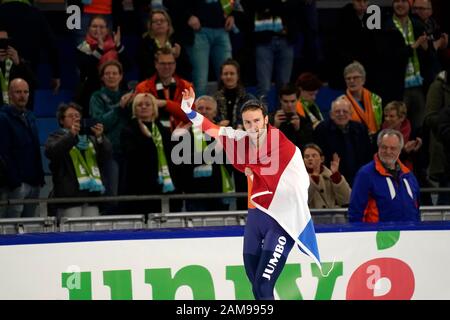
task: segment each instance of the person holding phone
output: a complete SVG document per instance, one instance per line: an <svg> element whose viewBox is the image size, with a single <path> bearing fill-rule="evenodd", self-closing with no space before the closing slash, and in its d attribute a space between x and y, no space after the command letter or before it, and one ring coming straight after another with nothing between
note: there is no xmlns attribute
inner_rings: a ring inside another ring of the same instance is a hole
<svg viewBox="0 0 450 320"><path fill-rule="evenodd" d="M104 134L104 128L102 124L92 120L82 121L82 111L80 106L74 103L62 104L58 107L56 117L61 128L50 134L45 146L45 155L50 161L50 167L54 187L51 196L56 198L61 197L94 197L103 194L105 190L103 182L103 168L105 163L111 157L112 149L111 144ZM92 202L80 203L58 204L57 209L58 218L65 217L99 216L99 207Z"/></svg>
<svg viewBox="0 0 450 320"><path fill-rule="evenodd" d="M25 79L29 85L31 83L34 77L30 68L20 57L17 50L11 45L11 40L8 35L8 32L0 24L0 79L1 97L0 106L4 104L9 104L8 88L10 83L13 79L20 78ZM27 109L32 109L28 107L31 101L29 98L29 102L27 105Z"/></svg>
<svg viewBox="0 0 450 320"><path fill-rule="evenodd" d="M296 85L291 84L287 84L280 89L279 97L280 103L280 107L273 116L273 125L285 134L287 138L297 146L301 148L304 145L312 142L313 125L310 118L301 116L296 110L296 106L298 98Z"/></svg>

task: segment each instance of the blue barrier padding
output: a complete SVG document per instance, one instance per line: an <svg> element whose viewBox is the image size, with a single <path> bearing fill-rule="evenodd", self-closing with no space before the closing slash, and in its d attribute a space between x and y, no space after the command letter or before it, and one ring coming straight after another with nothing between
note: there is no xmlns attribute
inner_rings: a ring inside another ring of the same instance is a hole
<svg viewBox="0 0 450 320"><path fill-rule="evenodd" d="M73 100L74 95L73 90L59 90L58 94L54 95L52 90L48 89L35 90L34 105L34 113L36 117L41 118L47 118L56 117L56 111L59 104L63 102L67 103Z"/></svg>
<svg viewBox="0 0 450 320"><path fill-rule="evenodd" d="M9 245L21 245L34 244L57 243L79 242L102 241L131 240L162 239L197 238L226 237L242 237L244 233L244 226L222 226L220 227L171 228L163 229L155 229L103 231L69 232L45 233L35 233L11 235L0 235L0 245L4 246ZM443 230L450 230L450 222L423 222L421 223L391 223L365 224L317 225L316 232L321 233L385 231L399 231L426 230L430 231Z"/></svg>
<svg viewBox="0 0 450 320"><path fill-rule="evenodd" d="M52 118L37 118L37 124L39 136L40 146L45 145L46 140L47 141L48 137L52 132L56 131L59 127L59 126L55 117L54 115Z"/></svg>

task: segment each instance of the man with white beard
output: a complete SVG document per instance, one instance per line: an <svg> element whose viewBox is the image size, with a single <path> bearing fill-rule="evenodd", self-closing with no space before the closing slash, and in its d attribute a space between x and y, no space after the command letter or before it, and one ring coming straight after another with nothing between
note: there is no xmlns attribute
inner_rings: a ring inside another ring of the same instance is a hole
<svg viewBox="0 0 450 320"><path fill-rule="evenodd" d="M377 138L378 152L374 155L374 160L360 168L355 178L352 191L348 213L350 222L380 222L403 221L420 221L419 204L419 185L414 175L407 167L403 165L399 159L400 154L404 144L403 137L399 131L392 129L384 129L379 133Z"/></svg>

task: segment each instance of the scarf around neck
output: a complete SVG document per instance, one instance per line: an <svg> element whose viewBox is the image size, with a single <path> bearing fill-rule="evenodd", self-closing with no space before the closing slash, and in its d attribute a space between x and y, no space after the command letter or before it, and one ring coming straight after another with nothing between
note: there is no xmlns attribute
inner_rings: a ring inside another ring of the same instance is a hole
<svg viewBox="0 0 450 320"><path fill-rule="evenodd" d="M166 156L164 150L163 139L158 127L153 121L149 127L144 122L144 128L148 137L152 138L154 144L157 150L158 166L158 183L162 185L162 192L165 193L171 192L175 190L175 188L172 180L167 162Z"/></svg>
<svg viewBox="0 0 450 320"><path fill-rule="evenodd" d="M90 192L97 192L104 193L105 189L101 179L100 171L97 164L96 152L93 144L86 135L79 135L79 143L71 149L69 153L73 164L79 185L79 190L87 190ZM83 155L81 151L84 151L84 157Z"/></svg>
<svg viewBox="0 0 450 320"><path fill-rule="evenodd" d="M102 65L104 62L112 60L118 60L118 54L115 42L111 35L107 35L104 41L103 46L103 50L102 48L103 53L99 59L99 61L98 66ZM85 39L87 44L88 44L91 51L95 51L98 47L98 40L92 37L91 35L87 34Z"/></svg>
<svg viewBox="0 0 450 320"><path fill-rule="evenodd" d="M9 98L8 93L9 85L10 73L13 63L12 59L7 58L6 60L5 58L5 71L4 75L0 67L0 86L2 94L3 100L3 104L9 104Z"/></svg>

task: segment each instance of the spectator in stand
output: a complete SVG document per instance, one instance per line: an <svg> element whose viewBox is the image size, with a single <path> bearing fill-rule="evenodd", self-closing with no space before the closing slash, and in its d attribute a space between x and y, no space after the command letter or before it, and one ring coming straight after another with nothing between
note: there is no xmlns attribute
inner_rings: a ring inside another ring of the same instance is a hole
<svg viewBox="0 0 450 320"><path fill-rule="evenodd" d="M339 96L332 104L330 114L330 119L321 122L313 132L314 142L322 148L325 158L324 164L330 168L334 153L339 156L340 160L339 172L345 176L350 186L352 186L355 174L360 167L370 161L374 151L368 136L367 129L363 124L351 120L352 105L345 96Z"/></svg>
<svg viewBox="0 0 450 320"><path fill-rule="evenodd" d="M403 91L403 97L397 97L386 101L399 100L403 100L408 107L408 118L411 122L412 129L416 130L422 127L425 113L425 99L423 89L423 73L422 69L425 63L428 46L427 36L423 27L417 20L409 17L410 3L406 0L393 0L393 15L382 25L387 32L395 34L395 40L391 43L387 53L390 57L390 64L383 66L390 77L385 77L383 87L396 87L399 92ZM396 79L403 81L395 85L390 82Z"/></svg>
<svg viewBox="0 0 450 320"><path fill-rule="evenodd" d="M50 161L50 169L52 173L53 188L52 197L56 198L63 197L96 197L104 193L105 189L103 182L103 164L111 157L112 149L110 142L103 134L103 126L100 122L90 127L83 127L81 117L82 112L81 107L73 103L59 105L56 117L61 128L50 134L45 146L45 155ZM57 204L57 218L66 217L99 216L99 208L95 203L87 203Z"/></svg>
<svg viewBox="0 0 450 320"><path fill-rule="evenodd" d="M119 60L125 69L128 65L128 61L125 53L125 49L121 41L121 34L119 28L116 33L111 35L107 26L107 22L103 16L94 16L90 22L88 31L85 39L77 48L77 62L80 73L81 86L75 101L83 107L83 118L89 118L89 102L92 94L101 88L101 81L99 75L99 67L108 60Z"/></svg>
<svg viewBox="0 0 450 320"><path fill-rule="evenodd" d="M139 83L136 87L136 93L149 93L157 98L157 105L159 109L158 114L158 118L162 125L172 131L182 122L188 122L188 119L182 111L180 105L182 98L182 91L187 88L192 87L191 83L176 75L176 59L172 49L165 47L157 50L155 57L155 63L156 73L150 78Z"/></svg>
<svg viewBox="0 0 450 320"><path fill-rule="evenodd" d="M298 114L296 110L296 104L298 99L296 86L292 84L287 84L281 88L279 100L280 100L280 107L273 116L273 124L276 128L280 129L291 142L300 148L309 143L312 142L312 137L313 129L311 121L309 119Z"/></svg>
<svg viewBox="0 0 450 320"><path fill-rule="evenodd" d="M39 143L39 136L35 118L32 112L26 109L29 93L29 87L26 81L20 78L16 78L10 82L9 89L9 104L2 107L0 113L0 157L4 161L6 177L6 187L0 189L1 198L12 199L35 199L39 197L40 187L44 185L44 175ZM3 212L4 217L9 218L32 217L37 216L36 208L36 204L27 204L8 206Z"/></svg>
<svg viewBox="0 0 450 320"><path fill-rule="evenodd" d="M198 127L192 126L190 130L177 130L172 134L177 135L186 135L183 139L189 139L191 148L190 157L190 163L185 166L180 173L184 175L183 182L183 191L186 193L222 193L234 192L234 184L232 178L230 166L225 164L226 160L224 156L223 149L217 144L217 140L212 139L207 133L203 133ZM199 200L189 199L186 200L186 207L187 211L201 211L228 210L229 197L221 199L203 199ZM195 100L196 110L208 120L213 122L217 115L217 104L213 97L209 96L201 96ZM197 160L202 159L201 164Z"/></svg>
<svg viewBox="0 0 450 320"><path fill-rule="evenodd" d="M123 72L122 65L117 60L110 60L101 65L100 70L100 77L103 83L103 87L98 91L94 92L90 100L90 115L104 125L104 133L112 145L112 157L104 165L104 170L103 181L106 189L105 196L117 196L119 193L119 188L122 175L121 176L123 157L120 142L121 131L127 124L131 118L131 104L134 94L123 90L120 85L123 78ZM111 209L114 210L114 203Z"/></svg>
<svg viewBox="0 0 450 320"><path fill-rule="evenodd" d="M243 104L252 99L254 99L254 96L246 92L245 88L241 81L240 65L235 59L228 59L221 65L221 76L218 85L218 90L214 95L214 97L217 102L217 115L218 125L223 126L230 126L236 129L243 129L242 119L240 111ZM230 168L233 174L236 192L247 192L247 179L244 174L233 167ZM238 210L244 210L248 207L247 199L243 198L237 198L236 205Z"/></svg>
<svg viewBox="0 0 450 320"><path fill-rule="evenodd" d="M11 41L6 30L0 24L0 83L1 95L0 106L4 104L9 104L8 88L10 83L13 79L20 78L25 79L28 83L36 81L34 76L29 66L19 55L16 49L11 46ZM31 106L27 105L27 109L32 109Z"/></svg>
<svg viewBox="0 0 450 320"><path fill-rule="evenodd" d="M299 97L296 105L296 109L297 113L304 117L307 117L311 121L314 129L324 119L319 107L315 102L318 91L322 87L322 83L318 77L314 74L309 72L305 72L300 75L297 80L296 84L299 93Z"/></svg>
<svg viewBox="0 0 450 320"><path fill-rule="evenodd" d="M298 18L299 2L294 0L280 1L274 0L268 1L242 0L242 5L247 16L252 25L253 37L256 48L256 68L257 96L265 102L271 87L273 74L275 74L275 83L277 91L290 80L294 57L294 44L297 39L299 32Z"/></svg>
<svg viewBox="0 0 450 320"><path fill-rule="evenodd" d="M174 55L178 62L178 74L184 78L189 79L191 78L191 71L189 59L184 49L177 43L173 40L172 36L174 32L171 19L167 12L162 9L153 9L150 13L147 24L148 30L144 33L139 45L137 56L137 62L139 70L139 80L142 81L149 78L154 75L156 71L154 61L155 54L158 49L165 47L172 49Z"/></svg>
<svg viewBox="0 0 450 320"><path fill-rule="evenodd" d="M414 134L411 130L411 126L409 121L406 117L407 113L407 107L402 101L392 101L385 106L384 115L385 120L382 124L382 129L393 129L402 133L404 144L400 157L402 163L412 171L416 166L413 165L417 162L418 153L423 143L420 137L413 138Z"/></svg>
<svg viewBox="0 0 450 320"><path fill-rule="evenodd" d="M156 99L153 95L146 93L141 93L136 95L133 101L133 118L122 131L121 138L121 146L124 156L125 180L124 193L130 195L153 195L166 194L175 191L175 185L172 179L171 143L170 130L162 125L158 118L158 108ZM125 202L126 212L141 214L153 212L161 212L161 208L160 201L150 201Z"/></svg>
<svg viewBox="0 0 450 320"><path fill-rule="evenodd" d="M42 63L40 51L45 51L47 55L47 61L51 69L51 88L57 93L61 84L60 76L59 51L54 34L43 13L37 8L31 5L29 1L8 1L2 0L0 7L0 22L8 32L9 36L12 40L11 46L16 50L21 58L29 63L34 76L38 74L38 66ZM28 106L29 110L33 110L33 103L34 99L33 95L38 83L28 82L30 93ZM34 77L29 79L25 78L28 81L34 80Z"/></svg>
<svg viewBox="0 0 450 320"><path fill-rule="evenodd" d="M441 180L440 187L450 188L450 103L440 112L440 119L438 123L438 128L437 133L440 140L445 150L445 157L444 166L445 168L443 176ZM439 195L438 205L450 205L450 193L448 192Z"/></svg>
<svg viewBox="0 0 450 320"><path fill-rule="evenodd" d="M373 39L374 31L367 28L367 20L369 16L367 9L370 3L368 0L353 0L339 10L338 18L335 30L335 34L330 45L329 70L329 86L336 89L340 89L344 90L346 87L344 80L341 76L343 69L348 65L354 61L360 61L366 67L369 74L375 73L377 64L376 57L373 53L374 46Z"/></svg>
<svg viewBox="0 0 450 320"><path fill-rule="evenodd" d="M94 17L99 15L103 16L107 24L108 29L113 30L113 20L118 20L113 18L113 10L117 18L117 12L120 7L120 1L104 0L67 0L67 6L76 5L81 8L81 28L75 31L76 37L76 43L78 44L83 41L83 39L89 28L90 22Z"/></svg>
<svg viewBox="0 0 450 320"><path fill-rule="evenodd" d="M381 125L383 114L381 98L364 87L366 77L366 73L364 67L360 63L355 61L347 66L344 70L344 77L347 87L346 96L352 105L352 120L363 123L368 129L369 138L374 139L374 137L379 130Z"/></svg>
<svg viewBox="0 0 450 320"><path fill-rule="evenodd" d="M243 129L240 109L244 103L254 98L252 94L247 93L244 86L241 81L240 67L238 62L232 59L228 59L221 65L221 73L220 80L218 84L218 91L215 93L214 98L217 102L218 107L217 116L220 126L230 126L236 129Z"/></svg>
<svg viewBox="0 0 450 320"><path fill-rule="evenodd" d="M412 10L415 15L422 24L428 39L428 52L426 64L421 70L423 71L424 81L424 92L427 93L430 85L437 75L441 70L441 66L439 61L438 52L447 49L448 45L448 34L442 31L439 25L433 17L433 8L431 0L414 0Z"/></svg>
<svg viewBox="0 0 450 320"><path fill-rule="evenodd" d="M379 134L377 139L378 149L378 153L374 156L374 160L362 167L358 172L356 176L352 191L348 213L350 222L386 222L409 221L416 222L420 221L419 202L420 192L418 183L412 172L411 173L407 167L403 165L399 159L400 152L403 148L403 137L400 132L392 129L384 129Z"/></svg>
<svg viewBox="0 0 450 320"><path fill-rule="evenodd" d="M308 200L308 204L310 208L318 209L329 208L338 208L348 205L350 198L351 189L344 176L339 173L339 164L340 160L337 154L333 154L333 159L330 164L330 168L323 166L324 160L323 152L318 145L312 143L306 145L303 150L303 155L306 168L309 174L310 180Z"/></svg>
<svg viewBox="0 0 450 320"><path fill-rule="evenodd" d="M214 70L214 75L218 81L220 78L220 68L224 61L232 56L232 51L230 39L228 32L235 28L234 11L237 9L235 1L227 0L221 1L199 0L193 0L189 9L190 15L188 22L188 26L194 30L194 40L192 45L187 48L192 66L192 79L198 95L202 95L206 94L209 71L209 66L210 60Z"/></svg>
<svg viewBox="0 0 450 320"><path fill-rule="evenodd" d="M429 150L430 154L429 172L429 176L431 180L438 182L439 187L446 187L449 181L446 177L448 172L446 165L446 151L444 146L438 135L438 125L443 109L450 107L450 59L444 63L445 68L437 77L431 85L427 95L425 123L426 127L430 129L430 146ZM438 204L450 204L450 197L447 197L439 195Z"/></svg>

